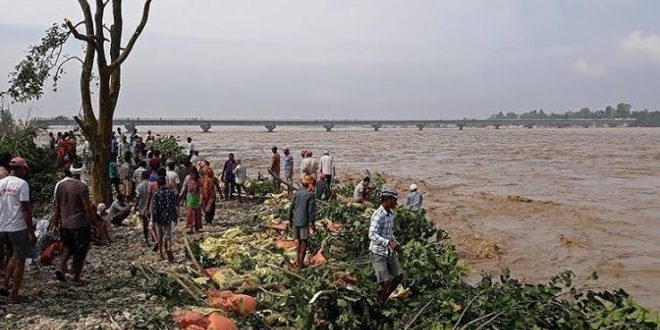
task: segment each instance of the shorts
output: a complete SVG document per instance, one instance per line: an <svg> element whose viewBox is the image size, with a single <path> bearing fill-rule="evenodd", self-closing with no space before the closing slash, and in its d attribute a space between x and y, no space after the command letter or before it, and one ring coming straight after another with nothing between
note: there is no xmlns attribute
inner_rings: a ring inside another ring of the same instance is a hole
<svg viewBox="0 0 660 330"><path fill-rule="evenodd" d="M29 239L28 229L12 232L4 232L0 233L0 241L1 241L13 250L13 255L20 258L36 258L38 254L37 250L34 245L30 244Z"/></svg>
<svg viewBox="0 0 660 330"><path fill-rule="evenodd" d="M172 234L172 224L173 223L170 222L162 224L160 223L156 223L157 232L159 237L161 237L166 240L171 240Z"/></svg>
<svg viewBox="0 0 660 330"><path fill-rule="evenodd" d="M61 229L60 238L65 248L69 250L71 254L74 258L85 258L90 248L91 234L91 227L87 226L88 227L84 227L73 229L63 228Z"/></svg>
<svg viewBox="0 0 660 330"><path fill-rule="evenodd" d="M309 227L293 227L293 234L295 239L298 240L305 240L309 239Z"/></svg>
<svg viewBox="0 0 660 330"><path fill-rule="evenodd" d="M388 256L384 256L376 254L370 252L370 260L374 269L378 283L389 281L398 276L403 274L403 271L401 267L396 253L392 252L388 252Z"/></svg>

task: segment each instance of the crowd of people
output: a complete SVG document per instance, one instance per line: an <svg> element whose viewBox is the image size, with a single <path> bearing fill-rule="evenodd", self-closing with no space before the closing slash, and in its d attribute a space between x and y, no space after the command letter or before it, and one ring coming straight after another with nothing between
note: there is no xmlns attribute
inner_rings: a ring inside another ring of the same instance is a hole
<svg viewBox="0 0 660 330"><path fill-rule="evenodd" d="M92 244L104 245L112 242L109 226L122 227L132 212L140 219L144 243L151 247L161 258L173 263L172 244L172 229L178 224L181 206L185 208L185 226L189 234L200 232L205 224L212 224L215 218L218 201L236 198L242 204L248 168L230 152L218 177L210 162L201 158L190 136L182 147L185 151L186 160L163 159L159 150L153 148L154 137L149 130L145 140L134 130L128 138L118 128L110 142L111 158L108 167L113 199L109 207L105 203L92 204L88 185L83 178L88 151L83 151L81 159L76 152L77 142L74 132L50 134L50 146L66 176L55 185L53 196L53 216L36 230L32 218L29 187L27 179L30 169L25 159L3 154L0 160L0 265L4 278L0 285L0 295L8 296L8 303L18 302L18 293L23 277L26 259L42 258L42 263L52 259L52 254L61 253L60 264L54 275L60 281L82 286L87 284L82 277L85 260ZM295 174L294 158L289 147L283 147L283 163L277 147L273 147L270 169L275 190L279 192L282 185L286 186L291 200L289 221L293 236L297 241L297 257L293 267L303 267L310 236L315 233L316 201L330 199L336 171L334 159L327 150L318 161L311 150L302 150L299 174ZM401 280L402 272L396 255L403 252L391 231L398 194L390 188L381 191L382 203L373 215L369 232L371 261L376 273L380 294L386 298ZM354 189L355 202L365 202L372 191L369 177L365 177ZM412 208L421 209L423 197L414 183L405 204Z"/></svg>

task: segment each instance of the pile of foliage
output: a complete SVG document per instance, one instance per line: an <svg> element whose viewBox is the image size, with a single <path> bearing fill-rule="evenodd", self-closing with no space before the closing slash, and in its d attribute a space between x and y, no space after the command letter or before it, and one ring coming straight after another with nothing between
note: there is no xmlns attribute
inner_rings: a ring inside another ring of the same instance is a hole
<svg viewBox="0 0 660 330"><path fill-rule="evenodd" d="M335 197L326 202L319 201L317 232L312 236L307 268L292 271L290 264L295 255L295 244L287 229L286 213L290 204L285 194L268 196L251 221L239 224L217 236L209 235L188 245L195 267L180 268L176 273L146 275L144 281L153 291L173 299L184 299L191 314L185 314L181 321L192 315L203 325L208 324L206 316L215 312L236 320L237 326L258 328L387 329L397 328L434 329L573 329L616 328L657 329L660 325L659 316L638 305L624 290L602 291L583 290L572 285L572 272L562 272L544 284L526 284L513 278L506 271L497 279L485 274L477 284L469 284L462 279L466 272L455 249L447 240L447 233L427 220L424 213L403 207L396 210L395 234L405 250L400 259L406 278L384 306L377 299L375 278L368 256L368 230L375 203L357 204L346 193L351 189L339 186ZM163 289L163 282L178 289ZM161 286L153 290L155 283Z"/></svg>
<svg viewBox="0 0 660 330"><path fill-rule="evenodd" d="M60 179L61 175L57 170L53 155L46 147L38 146L35 142L38 132L37 128L31 121L23 122L14 119L10 111L6 109L0 109L0 152L9 154L12 157L22 157L26 159L31 169L29 179L31 199L34 205L36 215L46 214L51 206L53 192L55 183Z"/></svg>
<svg viewBox="0 0 660 330"><path fill-rule="evenodd" d="M188 160L188 158L183 151L183 147L179 143L179 138L171 134L166 135L160 135L153 141L149 141L149 147L161 152L161 158L166 159L173 159L180 164Z"/></svg>

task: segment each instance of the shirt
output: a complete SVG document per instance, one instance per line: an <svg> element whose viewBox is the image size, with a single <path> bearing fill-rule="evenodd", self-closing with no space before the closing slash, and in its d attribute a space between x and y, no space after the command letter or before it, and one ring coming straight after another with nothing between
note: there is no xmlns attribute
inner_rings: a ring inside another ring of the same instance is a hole
<svg viewBox="0 0 660 330"><path fill-rule="evenodd" d="M364 186L363 182L360 182L355 188L353 197L355 201L362 201L364 196Z"/></svg>
<svg viewBox="0 0 660 330"><path fill-rule="evenodd" d="M236 179L236 183L241 185L246 183L247 175L247 169L244 165L238 164L234 170L235 177Z"/></svg>
<svg viewBox="0 0 660 330"><path fill-rule="evenodd" d="M118 171L117 164L115 161L111 161L109 164L109 176L110 178L114 178L118 177Z"/></svg>
<svg viewBox="0 0 660 330"><path fill-rule="evenodd" d="M272 157L272 159L271 170L276 173L280 173L280 164L281 158L279 154L280 153L274 153Z"/></svg>
<svg viewBox="0 0 660 330"><path fill-rule="evenodd" d="M176 193L178 193L178 187L180 183L180 179L178 174L174 171L168 170L166 172L166 185Z"/></svg>
<svg viewBox="0 0 660 330"><path fill-rule="evenodd" d="M230 180L234 178L234 169L236 166L236 161L234 160L228 160L224 162L223 171L225 179Z"/></svg>
<svg viewBox="0 0 660 330"><path fill-rule="evenodd" d="M143 166L136 168L133 174L133 181L136 182L141 182L142 180L142 173L146 170Z"/></svg>
<svg viewBox="0 0 660 330"><path fill-rule="evenodd" d="M333 157L332 157L328 155L325 155L320 158L320 164L321 172L326 175L333 175L335 170L334 161Z"/></svg>
<svg viewBox="0 0 660 330"><path fill-rule="evenodd" d="M129 180L133 177L132 176L130 165L128 162L124 162L119 168L118 173L119 178L122 180Z"/></svg>
<svg viewBox="0 0 660 330"><path fill-rule="evenodd" d="M286 155L285 154L284 163L284 173L288 175L292 175L293 172L294 162L293 156L290 154Z"/></svg>
<svg viewBox="0 0 660 330"><path fill-rule="evenodd" d="M306 227L314 222L316 213L315 195L305 189L300 189L294 194L289 211L289 218L293 226L298 227Z"/></svg>
<svg viewBox="0 0 660 330"><path fill-rule="evenodd" d="M152 218L154 223L161 224L166 224L172 222L176 220L178 216L177 204L177 196L175 192L171 189L165 186L159 189L153 196Z"/></svg>
<svg viewBox="0 0 660 330"><path fill-rule="evenodd" d="M146 215L148 210L149 196L150 191L149 190L149 180L143 180L136 186L136 200L138 209L141 215Z"/></svg>
<svg viewBox="0 0 660 330"><path fill-rule="evenodd" d="M120 204L118 200L115 200L111 205L109 211L110 217L111 219L115 217L118 213L126 210L130 208L130 205L126 203Z"/></svg>
<svg viewBox="0 0 660 330"><path fill-rule="evenodd" d="M88 219L86 206L89 202L89 187L81 181L71 178L64 180L60 181L55 189L55 204L59 206L62 227L68 229L75 229L89 226L91 219Z"/></svg>
<svg viewBox="0 0 660 330"><path fill-rule="evenodd" d="M195 147L193 142L191 142L187 144L186 156L187 155L191 155L192 152L195 151Z"/></svg>
<svg viewBox="0 0 660 330"><path fill-rule="evenodd" d="M418 210L422 208L423 197L421 193L418 191L413 191L407 196L406 205L413 209L417 209Z"/></svg>
<svg viewBox="0 0 660 330"><path fill-rule="evenodd" d="M8 176L0 180L0 232L14 232L28 229L24 219L24 213L20 202L29 202L30 200L28 183L24 180L15 176Z"/></svg>
<svg viewBox="0 0 660 330"><path fill-rule="evenodd" d="M388 257L386 256L393 251L388 245L390 241L395 239L393 232L393 224L395 216L394 213L386 211L382 205L376 210L375 210L371 218L369 233L370 244L369 245L369 251L375 254Z"/></svg>

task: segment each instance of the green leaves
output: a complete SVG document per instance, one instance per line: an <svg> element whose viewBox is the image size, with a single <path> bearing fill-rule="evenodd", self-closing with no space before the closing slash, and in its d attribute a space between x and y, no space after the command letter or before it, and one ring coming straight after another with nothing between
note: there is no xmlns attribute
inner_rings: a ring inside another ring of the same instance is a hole
<svg viewBox="0 0 660 330"><path fill-rule="evenodd" d="M39 99L43 94L43 88L49 77L53 74L53 87L56 88L58 80L64 72L62 68L57 66L60 62L61 57L68 57L62 54L63 46L69 36L68 32L63 24L53 24L46 32L39 45L32 46L28 49L26 57L16 66L14 71L9 74L9 88L0 94L1 97L6 95L16 102L23 102ZM50 72L57 67L55 73Z"/></svg>

